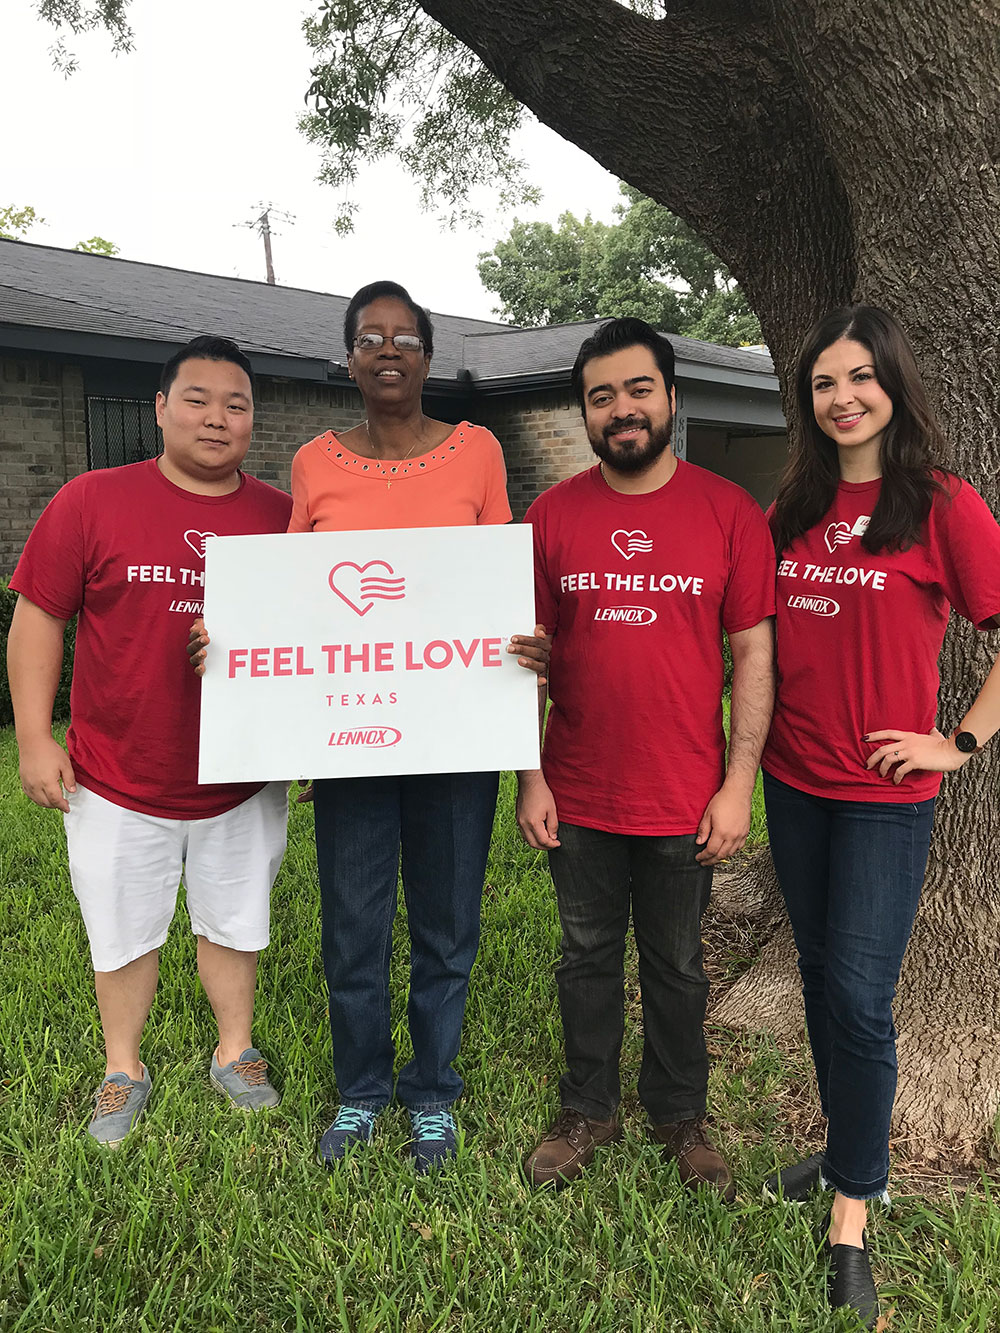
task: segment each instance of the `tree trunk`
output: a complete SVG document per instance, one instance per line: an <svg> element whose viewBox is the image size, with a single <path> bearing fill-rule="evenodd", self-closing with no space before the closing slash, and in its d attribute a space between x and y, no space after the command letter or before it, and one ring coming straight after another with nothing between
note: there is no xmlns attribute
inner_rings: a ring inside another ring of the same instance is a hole
<svg viewBox="0 0 1000 1333"><path fill-rule="evenodd" d="M758 314L785 389L801 335L819 314L850 299L878 303L896 313L908 330L951 448L948 465L970 480L1000 514L998 404L1000 393L997 318L1000 302L998 9L995 0L841 0L666 0L666 17L651 21L607 0L422 0L421 7L477 52L511 92L553 129L690 223L731 268ZM994 748L944 779L923 900L904 967L897 1002L900 1072L894 1136L973 1153L1000 1110L1000 768ZM790 931L776 904L774 878L757 864L755 894L765 939L759 961L726 997L714 1017L724 1022L786 1031L802 1018ZM954 624L943 649L939 725L951 730L978 691L998 644Z"/></svg>

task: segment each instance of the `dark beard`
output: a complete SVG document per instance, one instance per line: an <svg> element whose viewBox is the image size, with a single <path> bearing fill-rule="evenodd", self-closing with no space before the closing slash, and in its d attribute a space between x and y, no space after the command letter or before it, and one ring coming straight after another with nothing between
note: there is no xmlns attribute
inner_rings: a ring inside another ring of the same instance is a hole
<svg viewBox="0 0 1000 1333"><path fill-rule="evenodd" d="M595 440L588 430L588 436L593 452L612 470L622 474L635 474L651 466L663 453L671 443L673 420L672 414L663 426L653 429L649 418L638 416L612 421ZM640 446L633 442L612 447L608 438L611 434L634 427L647 431L647 442Z"/></svg>

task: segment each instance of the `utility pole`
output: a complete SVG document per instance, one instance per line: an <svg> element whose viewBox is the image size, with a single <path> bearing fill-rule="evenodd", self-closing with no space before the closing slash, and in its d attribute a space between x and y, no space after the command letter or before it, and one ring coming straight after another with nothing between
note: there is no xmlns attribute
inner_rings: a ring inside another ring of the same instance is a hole
<svg viewBox="0 0 1000 1333"><path fill-rule="evenodd" d="M276 210L273 203L259 203L256 207L261 210L260 215L240 225L258 231L262 237L264 244L266 271L266 280L268 284L275 285L275 277L272 258L271 239L272 234L279 234L272 231L271 218L272 213L282 220L290 224L294 224L294 216L280 210Z"/></svg>

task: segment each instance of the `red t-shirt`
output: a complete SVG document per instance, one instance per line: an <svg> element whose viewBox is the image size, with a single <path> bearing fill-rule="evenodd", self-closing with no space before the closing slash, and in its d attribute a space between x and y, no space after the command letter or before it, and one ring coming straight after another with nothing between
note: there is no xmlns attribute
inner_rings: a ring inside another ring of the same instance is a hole
<svg viewBox="0 0 1000 1333"><path fill-rule="evenodd" d="M722 633L746 630L774 613L774 549L763 513L746 491L714 474L680 460L670 481L653 493L626 496L608 487L597 466L548 490L530 507L525 519L534 527L537 619L554 633L550 678L551 705L543 751L543 770L561 820L614 833L658 835L694 834L708 803L723 782L725 747L721 701L723 684Z"/></svg>
<svg viewBox="0 0 1000 1333"><path fill-rule="evenodd" d="M785 549L778 566L777 633L778 690L773 724L761 763L772 776L809 794L836 799L907 803L923 801L937 794L942 775L918 770L907 774L898 786L864 764L881 742L861 742L862 735L893 728L927 734L934 725L939 678L937 665L950 607L982 629L1000 610L1000 528L982 498L969 484L947 477L949 493L936 496L927 522L925 540L904 552L869 554L859 543L878 497L882 482L840 483L834 504L821 522ZM939 724L946 735L957 724L976 691L971 681L969 699L953 706Z"/></svg>
<svg viewBox="0 0 1000 1333"><path fill-rule="evenodd" d="M63 486L39 517L9 585L45 611L63 620L78 614L68 749L77 777L85 787L123 807L167 818L185 819L215 816L247 800L262 784L199 785L197 781L200 682L189 665L186 648L190 623L203 611L204 537L284 532L292 505L287 495L242 473L240 489L224 496L202 496L178 488L163 476L154 459L127 466L86 473Z"/></svg>

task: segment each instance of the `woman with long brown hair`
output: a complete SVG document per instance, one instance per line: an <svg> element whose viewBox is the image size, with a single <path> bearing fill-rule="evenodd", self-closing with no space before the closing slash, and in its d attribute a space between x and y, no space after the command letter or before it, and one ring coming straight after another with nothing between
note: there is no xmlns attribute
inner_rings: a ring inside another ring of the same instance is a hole
<svg viewBox="0 0 1000 1333"><path fill-rule="evenodd" d="M941 773L961 767L1000 729L1000 662L968 708L936 725L937 661L951 607L983 630L1000 625L1000 526L974 488L939 466L944 449L907 337L893 317L870 305L836 310L809 331L795 371L798 425L793 457L769 516L778 552L777 699L772 729L762 761L772 854L796 939L809 1035L827 1130L826 1150L770 1176L765 1192L800 1201L820 1183L835 1191L821 1239L830 1263L829 1302L855 1309L870 1328L879 1314L865 1231L868 1200L887 1197L889 1125L897 1082L892 999L921 891Z"/></svg>

